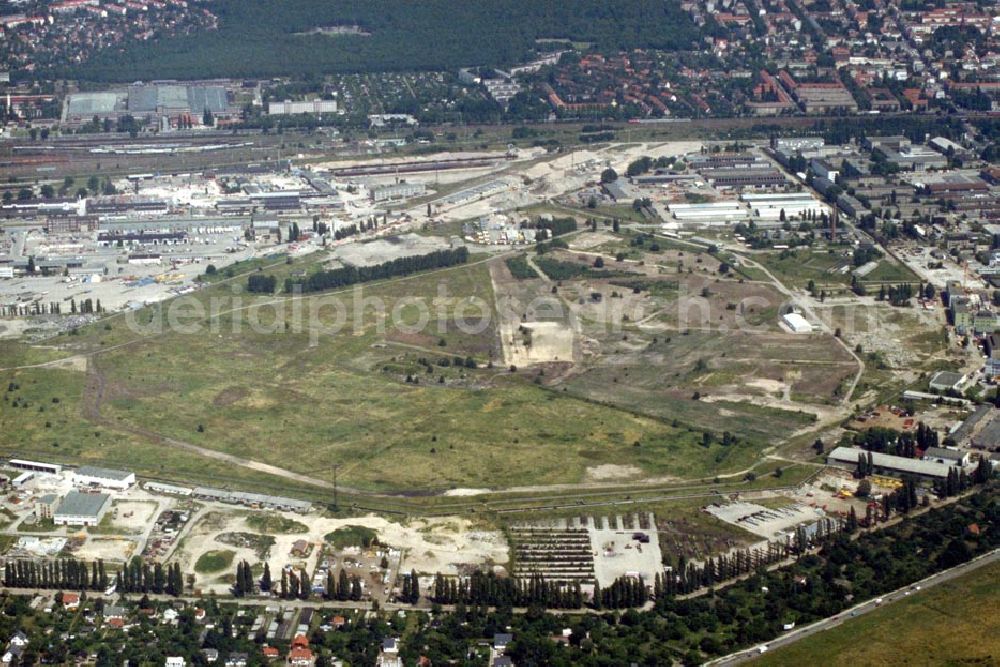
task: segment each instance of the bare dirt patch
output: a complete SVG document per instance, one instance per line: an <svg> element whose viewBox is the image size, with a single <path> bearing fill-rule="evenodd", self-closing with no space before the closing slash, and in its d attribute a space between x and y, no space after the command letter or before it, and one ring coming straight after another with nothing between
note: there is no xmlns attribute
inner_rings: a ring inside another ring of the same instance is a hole
<svg viewBox="0 0 1000 667"><path fill-rule="evenodd" d="M510 322L505 322L500 326L505 355L510 364L518 367L541 363L564 361L573 360L574 333L568 325L557 322L523 322L516 326Z"/></svg>
<svg viewBox="0 0 1000 667"><path fill-rule="evenodd" d="M136 551L137 545L136 541L121 537L88 537L85 543L73 554L77 558L87 561L91 561L100 559L110 562L119 562L128 561Z"/></svg>
<svg viewBox="0 0 1000 667"><path fill-rule="evenodd" d="M457 574L462 567L507 563L509 557L506 540L500 532L480 528L471 521L456 518L416 520L404 524L373 516L338 519L310 516L306 517L293 513L271 513L284 518L307 524L309 529L304 533L274 535L266 559L273 574L287 564L294 564L312 571L315 567L326 535L342 527L350 525L372 528L377 534L379 541L401 551L403 555L401 571L416 570L423 573ZM192 571L196 559L206 552L227 549L235 552L233 563L244 559L253 564L261 562L260 554L253 544L232 539L234 534L253 534L258 532L246 523L247 513L212 509L197 520L171 560L180 563L183 571ZM215 573L196 574L196 587L204 591L226 592L229 587L229 571ZM307 557L292 556L292 547L297 540L303 540L315 546Z"/></svg>
<svg viewBox="0 0 1000 667"><path fill-rule="evenodd" d="M643 471L635 465L629 465L603 464L601 465L588 467L586 471L587 479L595 481L625 479L641 475Z"/></svg>
<svg viewBox="0 0 1000 667"><path fill-rule="evenodd" d="M365 243L345 244L332 253L333 258L341 263L356 266L370 266L384 263L404 257L423 255L438 250L449 248L448 240L437 237L422 236L415 234L407 234L396 237L390 237Z"/></svg>
<svg viewBox="0 0 1000 667"><path fill-rule="evenodd" d="M587 250L601 245L607 243L616 241L619 238L609 233L599 232L594 233L586 233L575 236L569 244L570 248L574 250Z"/></svg>
<svg viewBox="0 0 1000 667"><path fill-rule="evenodd" d="M233 386L225 389L219 392L213 400L213 405L219 407L223 407L235 404L237 402L250 396L250 392L247 388L240 386Z"/></svg>
<svg viewBox="0 0 1000 667"><path fill-rule="evenodd" d="M47 367L80 372L86 372L88 365L87 357L82 355L76 355L66 358L51 362L46 365Z"/></svg>

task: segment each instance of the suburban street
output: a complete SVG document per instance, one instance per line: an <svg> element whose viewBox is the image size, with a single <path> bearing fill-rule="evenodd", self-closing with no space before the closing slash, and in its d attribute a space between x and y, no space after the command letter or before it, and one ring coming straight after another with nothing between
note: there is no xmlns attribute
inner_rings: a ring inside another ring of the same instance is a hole
<svg viewBox="0 0 1000 667"><path fill-rule="evenodd" d="M940 572L913 584L898 589L881 597L866 601L831 617L791 631L768 643L756 646L707 663L705 664L723 667L742 664L750 661L762 654L761 648L766 645L766 653L786 645L802 640L829 629L834 628L853 618L867 614L885 605L901 600L919 590L924 590L951 580L982 567L1000 560L1000 550L995 550L956 567Z"/></svg>

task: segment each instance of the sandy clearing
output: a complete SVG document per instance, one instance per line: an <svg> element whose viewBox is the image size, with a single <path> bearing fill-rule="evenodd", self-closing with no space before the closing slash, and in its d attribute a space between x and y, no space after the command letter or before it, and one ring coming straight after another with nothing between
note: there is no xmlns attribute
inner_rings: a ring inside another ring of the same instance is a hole
<svg viewBox="0 0 1000 667"><path fill-rule="evenodd" d="M86 356L81 355L77 355L69 358L59 360L50 364L49 367L82 372L86 372L88 361Z"/></svg>
<svg viewBox="0 0 1000 667"><path fill-rule="evenodd" d="M503 535L497 531L480 529L472 522L461 518L422 519L403 524L372 515L346 519L335 519L300 515L293 513L273 513L308 525L306 532L284 535L274 535L275 542L267 560L272 573L279 572L285 564L304 565L311 573L317 565L325 536L338 528L350 525L364 526L375 530L381 541L403 553L401 571L414 569L422 573L457 574L460 565L478 565L486 563L506 563L509 559L508 545ZM222 511L209 511L197 520L170 561L181 563L182 570L191 572L198 557L207 551L226 549L236 552L234 562L244 559L253 564L259 562L252 549L236 547L221 542L216 538L221 534L231 532L260 533L246 524L248 513L226 513ZM227 571L208 575L196 574L196 587L206 591L225 592L229 584L220 578L231 573ZM290 552L296 540L305 540L315 545L307 558L293 557Z"/></svg>
<svg viewBox="0 0 1000 667"><path fill-rule="evenodd" d="M20 338L29 327L29 321L26 319L13 319L0 322L0 339L5 338Z"/></svg>
<svg viewBox="0 0 1000 667"><path fill-rule="evenodd" d="M609 233L600 232L589 232L577 235L570 240L569 244L570 250L587 250L603 244L620 240L619 238Z"/></svg>
<svg viewBox="0 0 1000 667"><path fill-rule="evenodd" d="M330 254L333 259L344 264L355 266L370 266L380 264L404 257L417 256L448 248L449 244L445 239L438 237L426 237L411 233L389 238L378 239L362 244L358 243L342 245Z"/></svg>
<svg viewBox="0 0 1000 667"><path fill-rule="evenodd" d="M509 365L520 367L557 361L573 361L575 333L568 325L558 322L519 322L506 321L501 323L500 329L505 361Z"/></svg>
<svg viewBox="0 0 1000 667"><path fill-rule="evenodd" d="M597 481L623 479L640 475L644 472L636 466L632 465L603 464L596 466L591 466L586 469L586 475L587 479Z"/></svg>
<svg viewBox="0 0 1000 667"><path fill-rule="evenodd" d="M159 502L151 501L115 500L112 505L113 517L110 524L115 528L127 533L142 533L152 523L159 507Z"/></svg>
<svg viewBox="0 0 1000 667"><path fill-rule="evenodd" d="M747 387L752 387L759 388L771 394L784 394L786 384L780 381L764 378L759 378L745 383Z"/></svg>
<svg viewBox="0 0 1000 667"><path fill-rule="evenodd" d="M84 545L73 554L76 558L87 561L91 561L99 559L111 562L117 562L128 561L136 551L137 544L135 540L122 537L89 537Z"/></svg>

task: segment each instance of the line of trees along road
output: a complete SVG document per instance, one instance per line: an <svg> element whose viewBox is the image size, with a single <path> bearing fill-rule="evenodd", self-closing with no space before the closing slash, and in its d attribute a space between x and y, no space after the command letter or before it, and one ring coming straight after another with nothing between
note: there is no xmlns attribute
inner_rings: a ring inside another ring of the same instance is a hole
<svg viewBox="0 0 1000 667"><path fill-rule="evenodd" d="M109 580L105 570L103 561L95 561L89 564L75 559L60 559L48 561L37 561L21 559L14 561L8 561L4 568L4 585L14 587L45 588L63 588L83 590L97 590L104 591L109 586Z"/></svg>
<svg viewBox="0 0 1000 667"><path fill-rule="evenodd" d="M463 264L468 261L468 251L465 247L435 251L422 255L403 257L373 266L350 266L314 273L303 280L292 278L285 279L284 288L285 293L301 292L306 293L317 292L345 287L355 284L409 275L421 271L448 267Z"/></svg>

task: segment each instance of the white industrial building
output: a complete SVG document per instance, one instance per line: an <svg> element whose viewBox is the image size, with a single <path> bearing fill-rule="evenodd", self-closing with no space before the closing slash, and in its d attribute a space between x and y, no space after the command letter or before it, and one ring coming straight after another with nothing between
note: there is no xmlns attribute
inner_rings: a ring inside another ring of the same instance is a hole
<svg viewBox="0 0 1000 667"><path fill-rule="evenodd" d="M81 526L96 526L109 508L110 504L110 496L102 493L83 493L76 491L71 491L63 498L58 507L53 513L53 520L56 525Z"/></svg>
<svg viewBox="0 0 1000 667"><path fill-rule="evenodd" d="M740 200L751 204L751 206L758 202L762 202L795 200L812 197L809 192L775 192L773 193L744 193L739 196Z"/></svg>
<svg viewBox="0 0 1000 667"><path fill-rule="evenodd" d="M919 460L876 452L871 452L873 468L876 473L903 475L912 475L926 479L937 480L945 479L952 469L957 470L961 467L950 463L945 463L929 460ZM867 460L869 452L861 448L849 447L837 447L828 455L828 464L851 469L856 467L860 456L864 456Z"/></svg>
<svg viewBox="0 0 1000 667"><path fill-rule="evenodd" d="M828 206L815 200L805 199L807 200L795 200L779 203L771 203L755 205L753 209L755 216L763 220L780 220L783 212L786 222L811 216L819 219L823 213L830 215L830 210Z"/></svg>
<svg viewBox="0 0 1000 667"><path fill-rule="evenodd" d="M716 202L693 204L669 204L668 209L675 219L683 221L707 223L746 220L750 214L750 210L738 201L721 201Z"/></svg>
<svg viewBox="0 0 1000 667"><path fill-rule="evenodd" d="M106 488L118 490L126 490L136 483L135 474L127 471L113 470L90 466L83 466L72 473L72 483L77 486Z"/></svg>
<svg viewBox="0 0 1000 667"><path fill-rule="evenodd" d="M813 330L813 326L801 315L795 312L791 312L784 315L782 319L786 326L794 333L800 334L811 333Z"/></svg>
<svg viewBox="0 0 1000 667"><path fill-rule="evenodd" d="M426 186L422 183L397 183L399 184L375 185L369 187L370 198L374 202L395 201L420 196L426 193Z"/></svg>
<svg viewBox="0 0 1000 667"><path fill-rule="evenodd" d="M818 219L825 213L829 216L832 212L830 207L806 192L798 192L794 193L764 193L756 194L750 193L741 195L740 199L748 204L756 217L762 220L780 220L782 211L786 220L790 221L810 215Z"/></svg>
<svg viewBox="0 0 1000 667"><path fill-rule="evenodd" d="M274 115L336 113L338 110L338 104L336 100L318 100L294 101L270 102L268 106L268 115Z"/></svg>
<svg viewBox="0 0 1000 667"><path fill-rule="evenodd" d="M35 473L31 472L23 472L13 479L11 483L14 488L19 489L25 486L28 482L34 478Z"/></svg>
<svg viewBox="0 0 1000 667"><path fill-rule="evenodd" d="M59 474L62 470L62 466L58 464L47 463L29 460L15 459L10 459L7 466L25 471L40 472L48 474Z"/></svg>
<svg viewBox="0 0 1000 667"><path fill-rule="evenodd" d="M183 496L190 496L194 490L190 487L177 486L158 482L145 482L145 488L152 492Z"/></svg>

